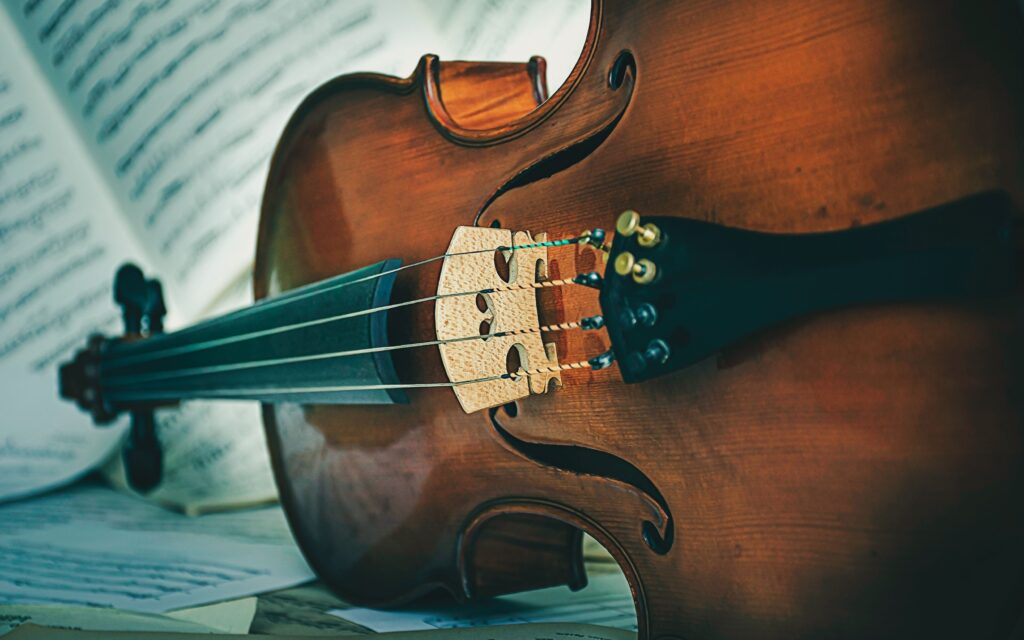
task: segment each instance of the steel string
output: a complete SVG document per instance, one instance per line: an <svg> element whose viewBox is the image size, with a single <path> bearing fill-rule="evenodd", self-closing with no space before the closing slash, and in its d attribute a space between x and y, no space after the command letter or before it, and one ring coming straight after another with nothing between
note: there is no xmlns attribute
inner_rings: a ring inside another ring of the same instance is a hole
<svg viewBox="0 0 1024 640"><path fill-rule="evenodd" d="M500 293L510 291L536 289L577 284L571 279L561 279L533 283L528 285L510 285L473 291L442 294L365 309L292 324L199 342L140 354L121 357L112 357L101 365L106 369L116 369L142 362L147 362L185 353L191 353L229 344L301 329L318 325L442 299L482 294Z"/></svg>
<svg viewBox="0 0 1024 640"><path fill-rule="evenodd" d="M324 353L209 366L173 369L164 371L107 377L102 379L103 388L131 387L135 384L161 380L170 380L214 373L218 373L346 357L471 341L538 333L564 331L580 328L580 322L575 321L530 328L506 330L492 334L468 336L411 343Z"/></svg>
<svg viewBox="0 0 1024 640"><path fill-rule="evenodd" d="M492 249L474 250L444 254L334 285L320 289L302 292L302 289L315 286L317 282L285 292L280 298L272 298L260 301L244 309L202 322L203 328L211 327L228 318L235 320L252 313L259 312L285 304L290 304L305 298L337 290L352 285L376 279L406 270L415 268L451 257L455 257L500 251L512 251L524 249L565 246L581 242L587 237L583 235L571 238L520 245L500 245ZM137 343L141 349L145 344L145 340L128 346L124 349L128 354L112 354L107 362L111 363L127 360L131 362L149 361L141 357L159 354L172 349L143 353L133 356L130 352ZM452 297L459 295L473 295L489 291L483 291L460 294L447 294ZM427 302L438 298L423 298L409 303ZM399 303L392 308L406 305ZM383 307L371 311L387 309ZM131 360L136 356L140 360Z"/></svg>
<svg viewBox="0 0 1024 640"><path fill-rule="evenodd" d="M428 388L450 388L464 385L503 380L515 380L530 375L591 367L589 359L552 367L547 367L489 376L467 380L444 382L365 385L350 385L296 388L237 389L200 390L186 392L181 395L191 398L221 399L225 398L234 399L250 396L255 397L306 393L310 394L373 390ZM117 401L140 401L165 399L166 395L156 391L129 391L114 394Z"/></svg>

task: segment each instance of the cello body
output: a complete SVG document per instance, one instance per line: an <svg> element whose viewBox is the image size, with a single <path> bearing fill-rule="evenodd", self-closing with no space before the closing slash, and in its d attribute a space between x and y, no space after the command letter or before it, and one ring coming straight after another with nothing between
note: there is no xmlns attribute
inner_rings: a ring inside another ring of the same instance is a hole
<svg viewBox="0 0 1024 640"><path fill-rule="evenodd" d="M449 389L409 389L409 403L383 406L264 405L264 421L281 496L298 543L321 578L348 601L389 607L441 588L461 600L559 584L584 586L580 531L592 535L615 556L633 591L641 638L1010 638L1024 609L1024 298L1017 295L979 304L876 304L815 314L752 337L680 372L626 386L615 370L563 372L561 387L486 411L465 413ZM446 62L427 55L408 79L362 74L339 77L314 92L294 114L275 153L264 199L256 263L256 295L260 298L392 257L411 263L444 253L455 226L499 227L563 237L610 223L620 211L694 218L751 230L794 233L840 230L885 221L987 189L1004 189L1019 203L1024 192L1024 28L1016 2L875 0L811 3L794 0L671 2L595 1L585 50L567 82L548 98L541 59L519 64ZM600 312L592 291L567 288L537 294L541 323L557 323ZM419 304L389 314L388 334L395 345L434 339L434 308ZM405 384L446 378L436 348L395 352L396 373ZM557 278L604 267L594 251L571 245L550 251L546 275ZM560 358L578 360L608 349L602 334L563 332L553 336ZM421 298L436 292L439 263L399 274L394 299Z"/></svg>

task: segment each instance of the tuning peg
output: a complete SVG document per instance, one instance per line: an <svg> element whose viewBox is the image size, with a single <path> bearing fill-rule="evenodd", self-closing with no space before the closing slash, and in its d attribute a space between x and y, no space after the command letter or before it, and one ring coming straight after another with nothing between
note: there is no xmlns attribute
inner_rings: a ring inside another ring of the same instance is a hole
<svg viewBox="0 0 1024 640"><path fill-rule="evenodd" d="M147 304L143 311L147 322L147 329L150 334L163 333L163 319L167 312L162 291L162 284L156 279L147 280Z"/></svg>
<svg viewBox="0 0 1024 640"><path fill-rule="evenodd" d="M166 308L160 282L155 279L147 279L139 267L133 264L127 263L120 267L115 277L114 290L114 299L122 307L125 334L153 335L163 333L163 319L166 314ZM139 408L131 411L131 427L122 451L122 456L129 485L137 491L145 493L151 491L160 484L162 476L162 449L156 430L152 408Z"/></svg>
<svg viewBox="0 0 1024 640"><path fill-rule="evenodd" d="M115 277L113 291L114 301L121 307L122 311L124 330L126 334L141 334L144 309L149 294L146 279L139 267L130 263L126 263L119 268Z"/></svg>
<svg viewBox="0 0 1024 640"><path fill-rule="evenodd" d="M157 487L162 479L162 448L156 433L155 419L152 411L133 411L131 415L131 429L122 449L122 458L128 483L132 488L141 493L148 493Z"/></svg>

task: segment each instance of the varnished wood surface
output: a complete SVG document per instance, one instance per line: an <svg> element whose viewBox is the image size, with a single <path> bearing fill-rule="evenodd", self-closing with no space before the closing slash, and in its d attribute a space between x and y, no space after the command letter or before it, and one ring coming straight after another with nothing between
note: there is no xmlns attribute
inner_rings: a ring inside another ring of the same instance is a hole
<svg viewBox="0 0 1024 640"><path fill-rule="evenodd" d="M443 109L453 126L468 130L486 129L527 115L547 99L546 64L543 58L535 57L526 64L487 62L448 61L434 67L438 92L433 98Z"/></svg>
<svg viewBox="0 0 1024 640"><path fill-rule="evenodd" d="M281 405L264 411L276 472L292 525L314 569L346 599L378 605L398 601L440 586L461 597L527 587L530 566L549 564L553 548L569 560L543 580L571 582L577 568L569 529L532 529L515 553L475 545L492 517L506 517L509 530L540 515L590 531L615 554L634 589L645 637L723 638L1008 637L1024 606L1024 311L1020 296L976 306L890 306L829 313L794 322L675 375L625 387L614 371L565 373L565 388L496 411L464 414L450 390L413 390L408 405L370 408ZM695 217L751 229L792 232L837 229L888 219L994 187L1024 196L1022 24L1015 2L869 0L832 3L707 1L683 3L599 2L582 59L565 86L537 111L503 110L483 119L488 96L533 91L537 80L513 71L443 73L443 63L428 58L407 81L367 75L338 78L308 99L293 119L274 158L261 224L256 293L262 296L393 256L411 262L443 253L455 226L476 223L565 237L592 226L610 227L618 211ZM598 312L596 292L580 288L543 292L541 322L572 320ZM396 352L398 375L408 383L445 379L436 349ZM433 307L426 305L389 318L393 344L433 339ZM600 266L589 249L551 249L549 277L564 277ZM556 335L561 361L594 355L608 346L600 333ZM433 294L437 264L400 276L395 301ZM640 534L646 520L664 541L656 553ZM596 466L581 448L613 455L618 462ZM488 579L472 580L476 566L491 568Z"/></svg>

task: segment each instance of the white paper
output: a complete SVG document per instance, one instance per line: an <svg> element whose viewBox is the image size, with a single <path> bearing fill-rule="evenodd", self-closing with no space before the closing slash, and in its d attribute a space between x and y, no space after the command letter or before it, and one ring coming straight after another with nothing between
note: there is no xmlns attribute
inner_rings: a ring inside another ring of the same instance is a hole
<svg viewBox="0 0 1024 640"><path fill-rule="evenodd" d="M333 610L329 613L379 632L412 631L547 622L567 622L592 624L633 631L637 630L635 610L630 591L623 575L619 573L592 577L587 587L575 593L564 587L548 588L500 598L477 604L391 610L357 608Z"/></svg>
<svg viewBox="0 0 1024 640"><path fill-rule="evenodd" d="M156 613L285 588L313 578L290 534L282 511L277 507L192 518L170 512L106 488L87 486L0 507L0 603L53 604L114 607L132 611Z"/></svg>
<svg viewBox="0 0 1024 640"><path fill-rule="evenodd" d="M0 636L4 636L15 628L24 624L80 630L159 632L247 634L256 610L256 598L251 597L181 610L162 615L133 612L109 608L56 605L0 605Z"/></svg>
<svg viewBox="0 0 1024 640"><path fill-rule="evenodd" d="M98 430L83 412L57 398L57 364L83 345L88 333L117 329L118 313L111 300L111 276L121 260L140 257L140 252L116 214L116 207L45 83L35 74L31 58L4 12L0 11L0 408L0 501L66 482L99 463L120 439L121 425Z"/></svg>
<svg viewBox="0 0 1024 640"><path fill-rule="evenodd" d="M208 633L218 631L205 625L185 620L177 619L155 614L148 614L104 608L52 605L0 605L0 636L4 636L19 626L28 624L51 627L85 630L117 631L121 630Z"/></svg>
<svg viewBox="0 0 1024 640"><path fill-rule="evenodd" d="M166 289L189 292L180 302L187 317L192 317L253 261L260 199L271 154L285 124L301 100L316 86L343 72L367 69L408 73L416 59L408 40L394 38L395 32L375 2L316 0L236 0L232 2L139 0L133 2L59 3L24 3L10 13L77 126L142 243L160 271Z"/></svg>
<svg viewBox="0 0 1024 640"><path fill-rule="evenodd" d="M193 320L250 265L265 166L285 120L308 91L343 67L358 68L383 37L368 3L291 2L255 0L221 4L198 0L176 3L141 1L121 3L10 3L0 11L0 75L5 89L0 98L0 113L26 112L15 124L0 128L0 230L20 252L0 250L0 275L19 266L21 270L0 283L0 397L10 423L0 417L0 501L58 485L99 464L115 446L125 427L98 429L76 407L57 398L56 366L84 344L87 333L119 334L118 311L111 299L112 276L121 262L132 259L163 280L170 310L169 328ZM257 405L187 404L179 411L158 411L158 431L165 444L166 483L153 498L187 508L214 509L276 499ZM155 188L135 194L140 172L122 173L112 166L140 144L146 151L137 166ZM323 56L324 47L340 46L338 40L317 38L317 47L309 47L310 29L335 29L350 56ZM164 199L185 171L198 172L199 184ZM99 130L123 116L125 133L104 138ZM35 224L39 209L54 200L64 208ZM141 220L152 213L159 199L160 224ZM220 122L196 122L214 112L224 115ZM189 108L171 113L170 107L188 98ZM44 265L32 257L51 245ZM158 124L164 128L159 136L141 145ZM6 197L37 184L27 197ZM85 115L88 102L96 98L91 118ZM239 57L256 42L258 50ZM175 62L192 54L189 65Z"/></svg>
<svg viewBox="0 0 1024 640"><path fill-rule="evenodd" d="M424 52L436 53L443 60L490 60L524 62L534 55L543 56L547 63L547 81L549 90L552 94L565 80L578 60L589 28L590 0L511 0L484 2L473 0L452 0L434 1L424 0L417 3L424 16L423 22L435 28L427 37Z"/></svg>
<svg viewBox="0 0 1024 640"><path fill-rule="evenodd" d="M177 610L164 614L162 618L200 625L221 633L230 634L248 634L256 613L258 602L258 597L246 597L207 605Z"/></svg>
<svg viewBox="0 0 1024 640"><path fill-rule="evenodd" d="M276 502L277 494L262 426L259 404L242 401L218 402L187 402L174 411L157 411L157 427L162 446L164 470L161 482L155 489L144 496L147 500L194 515ZM113 456L103 470L112 483L123 490L129 490L121 456Z"/></svg>
<svg viewBox="0 0 1024 640"><path fill-rule="evenodd" d="M238 0L234 2L137 0L123 3L25 3L10 13L79 131L144 247L160 269L166 288L189 290L180 302L188 316L193 316L251 263L261 194L269 158L285 124L301 100L317 86L344 72L369 71L405 76L412 72L420 55L431 51L448 58L525 60L536 53L548 56L555 87L578 58L587 24L587 1L575 0L541 3L517 0L502 3L297 0Z"/></svg>

